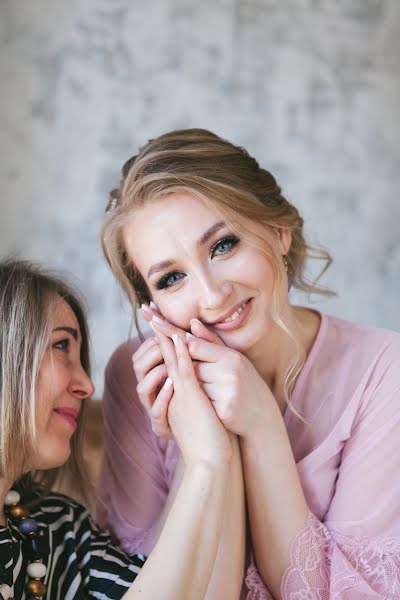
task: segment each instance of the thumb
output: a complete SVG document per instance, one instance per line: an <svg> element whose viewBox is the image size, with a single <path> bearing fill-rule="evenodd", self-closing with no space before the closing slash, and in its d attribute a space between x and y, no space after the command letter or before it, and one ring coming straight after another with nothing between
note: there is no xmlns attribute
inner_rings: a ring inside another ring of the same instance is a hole
<svg viewBox="0 0 400 600"><path fill-rule="evenodd" d="M225 346L224 342L221 339L217 334L209 330L200 320L193 318L190 322L192 334L197 337L221 346Z"/></svg>

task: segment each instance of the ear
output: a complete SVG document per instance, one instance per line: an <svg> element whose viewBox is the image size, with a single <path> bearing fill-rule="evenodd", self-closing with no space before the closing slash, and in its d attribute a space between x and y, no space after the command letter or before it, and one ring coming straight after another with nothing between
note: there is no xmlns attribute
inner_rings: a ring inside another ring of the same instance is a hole
<svg viewBox="0 0 400 600"><path fill-rule="evenodd" d="M282 255L284 255L288 254L291 246L292 241L292 237L291 230L287 227L283 227L278 230L278 233L281 245Z"/></svg>

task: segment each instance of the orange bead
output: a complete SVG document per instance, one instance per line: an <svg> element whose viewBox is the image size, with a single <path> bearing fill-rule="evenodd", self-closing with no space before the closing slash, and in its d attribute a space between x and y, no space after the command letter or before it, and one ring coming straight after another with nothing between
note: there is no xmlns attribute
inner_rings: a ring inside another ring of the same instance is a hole
<svg viewBox="0 0 400 600"><path fill-rule="evenodd" d="M35 597L41 597L45 595L46 593L46 589L47 589L45 584L39 580L32 580L28 581L25 587L27 593Z"/></svg>
<svg viewBox="0 0 400 600"><path fill-rule="evenodd" d="M13 505L8 508L8 511L11 517L17 520L20 520L28 517L29 516L29 512L27 508L25 506L17 504L18 505Z"/></svg>

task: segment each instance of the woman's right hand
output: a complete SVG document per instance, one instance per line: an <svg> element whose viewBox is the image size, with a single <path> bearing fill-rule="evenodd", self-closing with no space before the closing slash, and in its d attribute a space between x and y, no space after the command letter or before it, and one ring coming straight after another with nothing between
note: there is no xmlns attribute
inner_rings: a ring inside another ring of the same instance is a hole
<svg viewBox="0 0 400 600"><path fill-rule="evenodd" d="M232 450L229 435L220 421L210 401L198 383L192 361L187 346L181 337L176 334L173 335L173 341L162 333L156 330L156 335L171 383L173 394L168 407L168 420L175 439L179 447L186 465L192 465L200 462L215 465L225 464L230 461Z"/></svg>
<svg viewBox="0 0 400 600"><path fill-rule="evenodd" d="M141 344L132 357L133 368L138 382L136 389L139 400L145 409L151 421L154 433L160 437L167 439L173 437L172 433L166 418L168 403L172 396L172 392L168 378L168 372L160 348L157 337L155 336L147 339ZM159 418L161 414L165 415L163 419ZM158 417L153 421L153 414Z"/></svg>
<svg viewBox="0 0 400 600"><path fill-rule="evenodd" d="M148 414L151 421L153 431L159 438L171 439L173 435L167 419L168 404L172 396L172 392L169 387L167 370L156 335L145 340L132 356L133 366L138 384L136 389L140 401ZM177 334L185 341L187 332L170 323L163 318L155 304L142 305L142 315L154 329L153 317L161 318L161 322L155 326L164 334L172 339L172 334ZM195 326L197 336L214 343L224 345L218 336L199 322Z"/></svg>

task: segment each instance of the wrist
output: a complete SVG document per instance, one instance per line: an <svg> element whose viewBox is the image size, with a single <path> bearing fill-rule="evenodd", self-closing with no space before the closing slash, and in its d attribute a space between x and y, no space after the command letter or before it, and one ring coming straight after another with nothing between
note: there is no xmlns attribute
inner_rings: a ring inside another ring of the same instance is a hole
<svg viewBox="0 0 400 600"><path fill-rule="evenodd" d="M213 459L213 460L201 458L185 462L185 475L202 478L206 481L213 481L223 479L228 475L230 467L231 457L227 458L221 459Z"/></svg>
<svg viewBox="0 0 400 600"><path fill-rule="evenodd" d="M271 437L274 433L282 427L285 427L282 415L274 398L272 396L272 401L269 399L263 403L261 408L257 412L257 416L253 421L251 427L241 435L239 440L241 446L244 444L251 444L253 445L259 442L265 444L266 436Z"/></svg>

